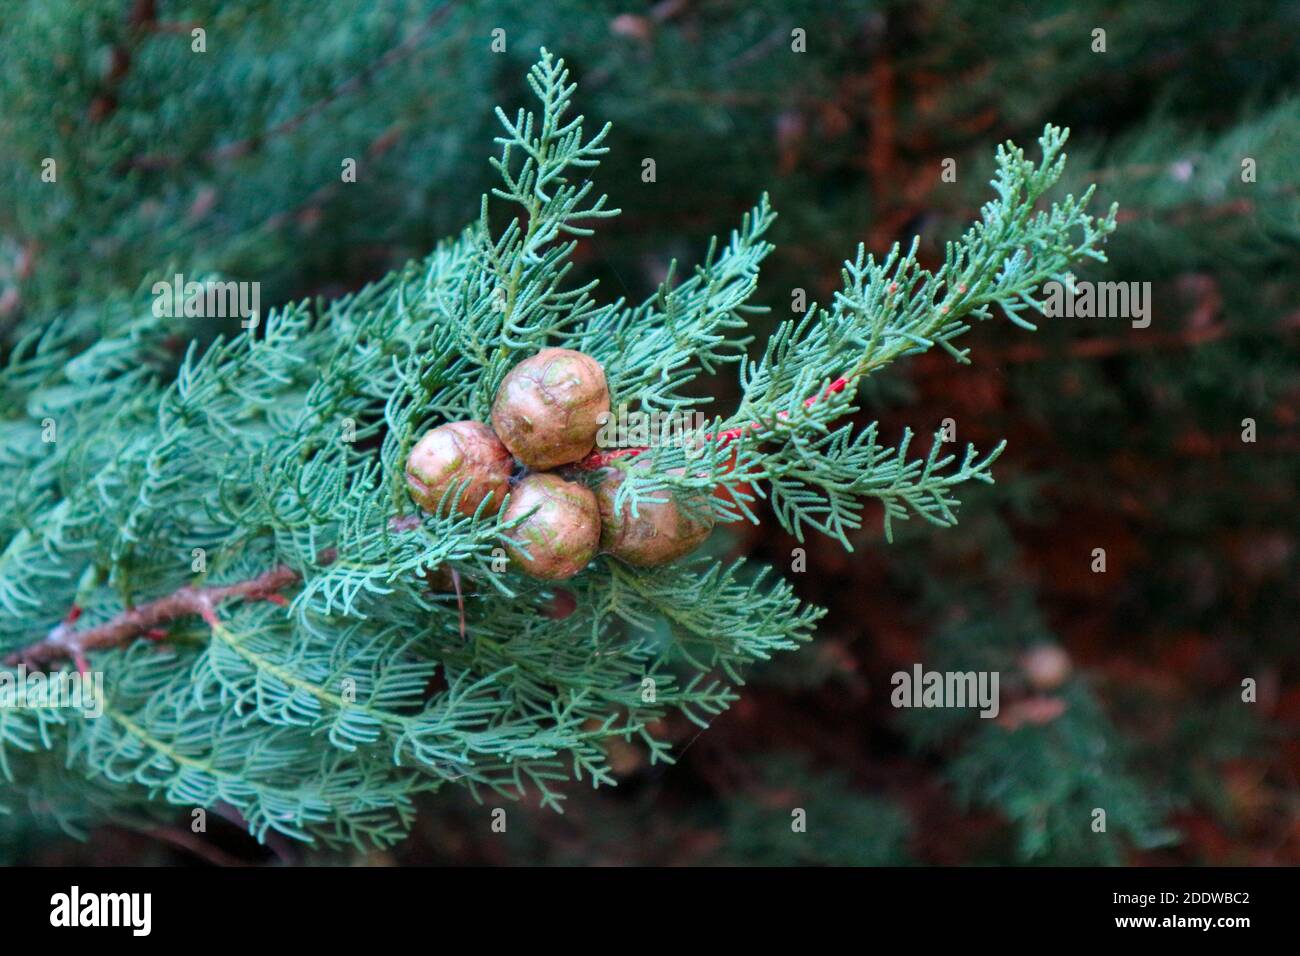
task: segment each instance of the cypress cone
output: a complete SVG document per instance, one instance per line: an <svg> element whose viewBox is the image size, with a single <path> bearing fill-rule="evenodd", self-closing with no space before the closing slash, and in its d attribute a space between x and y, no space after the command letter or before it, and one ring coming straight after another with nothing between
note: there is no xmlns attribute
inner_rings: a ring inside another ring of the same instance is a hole
<svg viewBox="0 0 1300 956"><path fill-rule="evenodd" d="M412 497L423 510L429 513L435 512L444 494L454 483L470 480L457 506L459 513L472 516L484 498L491 494L486 510L489 515L497 513L509 488L509 481L513 468L513 460L509 452L487 425L473 421L461 421L441 425L424 434L410 452L406 465L406 479Z"/></svg>
<svg viewBox="0 0 1300 956"><path fill-rule="evenodd" d="M685 508L671 491L661 490L638 502L637 514L633 515L630 501L615 513L614 505L616 494L624 479L623 472L611 471L596 488L596 497L601 516L601 549L630 565L638 567L653 567L674 561L696 549L710 534L714 521L704 498L692 502L693 507Z"/></svg>
<svg viewBox="0 0 1300 956"><path fill-rule="evenodd" d="M511 540L527 548L527 553L508 542L507 550L513 560L530 576L547 580L563 580L574 576L590 563L598 549L601 529L599 509L593 492L583 484L567 481L555 474L539 473L526 476L512 492L509 505L502 514L502 521L508 521L532 511L531 515L510 532Z"/></svg>
<svg viewBox="0 0 1300 956"><path fill-rule="evenodd" d="M603 418L610 411L610 395L602 367L590 356L570 349L548 348L518 364L504 379L498 391L491 413L492 426L503 443L519 460L534 471L543 471L579 460L592 450Z"/></svg>
<svg viewBox="0 0 1300 956"><path fill-rule="evenodd" d="M1068 678L1072 669L1071 661L1067 653L1059 646L1048 644L1039 644L1028 649L1020 658L1020 666L1030 685L1037 691L1046 692L1059 688Z"/></svg>

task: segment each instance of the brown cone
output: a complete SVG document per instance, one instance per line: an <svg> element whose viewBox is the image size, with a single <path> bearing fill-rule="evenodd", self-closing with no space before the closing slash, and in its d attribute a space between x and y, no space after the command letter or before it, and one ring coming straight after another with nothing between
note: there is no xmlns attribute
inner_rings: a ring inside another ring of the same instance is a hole
<svg viewBox="0 0 1300 956"><path fill-rule="evenodd" d="M530 474L512 491L509 506L502 512L502 521L508 521L532 511L532 515L508 533L510 540L526 547L528 554L508 543L507 549L513 561L528 575L545 580L563 580L574 576L588 565L597 552L600 538L600 517L594 494L587 487L552 474Z"/></svg>
<svg viewBox="0 0 1300 956"><path fill-rule="evenodd" d="M606 379L601 365L588 355L570 349L548 348L518 365L503 379L491 412L492 427L506 447L531 470L542 471L579 460L592 450L604 415L610 411L610 398Z"/></svg>
<svg viewBox="0 0 1300 956"><path fill-rule="evenodd" d="M1028 649L1020 658L1020 666L1031 686L1038 691L1046 692L1057 689L1068 679L1072 669L1071 661L1067 653L1058 646L1050 644L1038 644Z"/></svg>
<svg viewBox="0 0 1300 956"><path fill-rule="evenodd" d="M434 513L445 492L456 482L470 481L457 507L460 514L473 515L481 502L492 493L485 512L492 515L498 511L508 490L513 461L509 452L487 425L472 421L461 421L442 425L424 434L410 452L406 465L406 479L412 497L425 512Z"/></svg>
<svg viewBox="0 0 1300 956"><path fill-rule="evenodd" d="M616 515L614 508L616 494L624 479L623 472L611 471L596 488L596 496L602 520L601 545L602 550L635 567L652 567L672 562L695 550L710 534L714 522L703 499L693 508L684 508L669 490L661 490L638 502L637 514L633 516L630 502L626 502Z"/></svg>

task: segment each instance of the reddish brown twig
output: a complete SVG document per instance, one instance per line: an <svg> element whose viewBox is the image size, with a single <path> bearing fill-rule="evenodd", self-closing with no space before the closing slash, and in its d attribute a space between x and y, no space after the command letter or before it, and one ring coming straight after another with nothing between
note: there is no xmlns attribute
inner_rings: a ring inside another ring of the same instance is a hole
<svg viewBox="0 0 1300 956"><path fill-rule="evenodd" d="M92 650L121 645L144 634L156 639L160 625L185 616L199 616L211 625L217 625L216 607L230 600L273 600L279 597L277 592L301 581L301 574L285 565L280 565L252 579L234 584L202 587L186 586L169 595L126 610L103 624L77 631L72 626L81 615L81 608L74 607L67 617L44 638L10 655L5 661L10 667L22 662L38 665L65 658L73 659L79 670L86 670L85 654ZM321 555L331 560L333 555Z"/></svg>

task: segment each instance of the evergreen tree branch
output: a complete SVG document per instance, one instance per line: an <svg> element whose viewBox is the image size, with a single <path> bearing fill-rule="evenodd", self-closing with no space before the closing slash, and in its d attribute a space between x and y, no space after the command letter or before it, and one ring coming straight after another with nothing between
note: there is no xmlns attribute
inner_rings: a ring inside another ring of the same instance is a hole
<svg viewBox="0 0 1300 956"><path fill-rule="evenodd" d="M684 282L671 275L641 306L596 302L593 283L571 288L574 249L596 220L613 214L585 174L606 153L606 128L585 134L564 64L545 52L528 77L541 109L499 116L497 184L466 231L371 286L327 304L292 303L270 312L257 329L176 355L157 348L176 327L143 310L144 294L102 315L79 314L22 338L0 374L0 495L0 634L13 662L95 658L109 696L102 722L56 712L0 713L0 774L24 788L27 765L90 778L101 809L148 802L233 808L255 836L388 843L409 827L411 795L443 783L560 806L562 780L615 783L602 742L640 739L654 761L673 759L661 726L674 713L703 726L732 703L753 665L810 639L820 612L800 602L788 583L705 559L638 571L601 558L567 584L576 607L561 620L547 614L555 589L495 560L509 522L482 506L474 515L418 511L405 489L404 466L417 436L441 422L485 418L501 379L520 358L557 343L586 351L605 365L613 398L670 413L697 405L685 385L728 361L738 363L744 399L730 417L714 419L700 455L658 446L624 486L635 498L674 483L698 493L725 486L749 518L742 482L761 482L781 525L819 530L847 543L867 495L885 503L886 522L912 514L951 524L958 482L989 481L992 456L916 454L877 442L877 430L833 423L851 414L856 377L937 343L963 359L950 343L992 304L1015 314L1039 283L1094 247L1106 230L1072 200L1035 216L1032 205L1060 167L1004 149L998 201L933 273L899 250L878 265L859 251L833 304L780 325L756 360L748 360L745 329L773 214L764 198ZM467 584L455 600L426 588L427 571L444 566ZM188 616L206 620L161 648L139 641ZM205 554L214 585L196 586L191 560ZM268 606L287 587L297 591L287 611ZM58 424L58 439L42 441L36 422Z"/></svg>
<svg viewBox="0 0 1300 956"><path fill-rule="evenodd" d="M1040 288L1050 280L1060 281L1078 259L1106 260L1103 244L1116 227L1116 205L1101 217L1086 212L1093 188L1039 210L1039 203L1064 173L1067 130L1048 125L1038 140L1042 158L1037 163L1011 142L999 146L993 187L997 197L983 206L981 218L957 241L947 243L942 267L932 271L918 263L918 240L905 253L897 243L879 263L862 245L842 269L843 285L829 308L812 305L802 317L780 323L758 360L741 359L742 400L738 409L693 443L661 441L656 445L596 450L577 466L583 470L614 466L626 472L615 506L632 505L667 487L711 495L721 485L732 501L713 500L712 509L722 520L758 519L746 502L768 493L780 524L801 539L804 525L828 534L850 548L847 532L860 526L861 499L874 496L885 506L885 536L891 536L891 520L916 514L943 526L954 523L956 500L947 493L953 485L969 480L992 481L988 467L1001 448L978 460L971 448L955 471L944 473L955 457L903 460L910 432L895 451L876 445L874 427L858 436L833 423L858 410L852 403L860 380L902 358L939 346L960 363L968 363L968 351L953 344L978 320L988 319L995 307L1022 329L1036 328L1021 315L1028 310L1045 313ZM628 458L643 458L650 467L628 468Z"/></svg>

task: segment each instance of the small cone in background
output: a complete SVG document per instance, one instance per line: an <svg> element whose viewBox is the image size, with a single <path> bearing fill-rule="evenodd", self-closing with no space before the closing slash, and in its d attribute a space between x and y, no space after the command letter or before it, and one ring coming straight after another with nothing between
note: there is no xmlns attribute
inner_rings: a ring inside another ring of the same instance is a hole
<svg viewBox="0 0 1300 956"><path fill-rule="evenodd" d="M1061 686L1068 678L1072 669L1071 661L1067 653L1059 646L1047 644L1041 644L1030 648L1020 657L1020 666L1032 688L1041 692L1051 691Z"/></svg>

